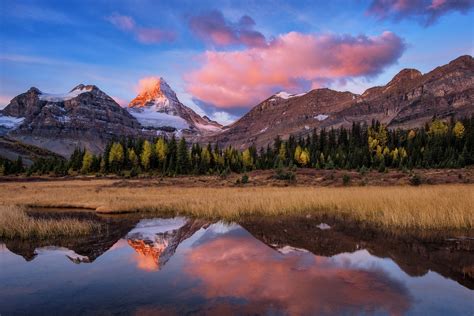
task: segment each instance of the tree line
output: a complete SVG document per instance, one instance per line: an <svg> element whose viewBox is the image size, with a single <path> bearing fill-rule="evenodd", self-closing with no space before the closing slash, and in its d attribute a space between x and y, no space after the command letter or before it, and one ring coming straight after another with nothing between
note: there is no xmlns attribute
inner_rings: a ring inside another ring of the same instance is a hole
<svg viewBox="0 0 474 316"><path fill-rule="evenodd" d="M304 137L290 136L286 141L276 137L272 145L258 149L254 146L241 151L230 146L222 148L217 144L201 145L197 143L190 144L184 139L160 137L153 140L137 139L126 139L109 143L101 155L96 155L78 147L67 161L58 158L37 160L26 171L27 175L53 173L57 175L78 174L114 174L134 176L145 173L165 176L214 174L223 175L233 172L241 173L257 169L277 169L301 167L323 169L375 169L383 172L386 168L458 168L474 164L474 117L445 122L434 118L422 128L404 130L400 129L392 130L375 120L369 125L362 123L353 123L350 129L343 128L315 131ZM24 172L22 162L13 162L3 159L0 163L0 172L4 174Z"/></svg>

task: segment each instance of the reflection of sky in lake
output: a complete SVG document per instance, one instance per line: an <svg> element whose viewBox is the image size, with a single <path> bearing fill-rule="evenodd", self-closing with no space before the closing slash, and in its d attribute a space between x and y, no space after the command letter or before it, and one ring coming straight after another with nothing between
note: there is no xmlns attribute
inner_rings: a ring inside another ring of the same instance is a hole
<svg viewBox="0 0 474 316"><path fill-rule="evenodd" d="M293 251L278 252L253 237L245 230L236 225L228 226L219 223L198 230L190 237L181 242L173 256L159 269L154 267L154 257L147 257L148 252L139 253L124 239L120 240L110 249L91 263L75 264L65 257L75 255L73 251L62 248L47 247L37 251L38 255L33 261L27 262L0 245L0 313L7 315L13 313L26 314L37 313L52 314L110 313L167 314L193 312L222 315L235 313L254 314L347 314L362 313L391 314L470 314L474 308L474 295L472 291L431 271L422 277L410 277L391 260L372 256L365 250L328 257L316 256L309 252ZM146 226L146 232L149 236L151 226Z"/></svg>

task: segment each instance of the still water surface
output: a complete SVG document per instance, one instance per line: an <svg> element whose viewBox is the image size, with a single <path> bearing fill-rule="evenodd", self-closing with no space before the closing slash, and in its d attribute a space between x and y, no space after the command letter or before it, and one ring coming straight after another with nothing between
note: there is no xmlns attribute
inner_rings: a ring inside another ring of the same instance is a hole
<svg viewBox="0 0 474 316"><path fill-rule="evenodd" d="M0 312L2 316L20 314L68 315L83 314L133 314L137 315L210 314L220 315L241 314L288 315L353 314L473 315L474 311L474 291L467 286L430 270L411 276L393 260L376 256L358 244L350 251L321 255L290 244L274 244L270 236L255 236L238 224L211 223L181 218L169 219L140 219L123 233L109 233L85 245L76 240L56 242L64 246L40 245L36 246L7 242L0 244ZM331 234L331 227L325 224L319 226L319 234ZM287 237L291 240L291 232L280 232Z"/></svg>

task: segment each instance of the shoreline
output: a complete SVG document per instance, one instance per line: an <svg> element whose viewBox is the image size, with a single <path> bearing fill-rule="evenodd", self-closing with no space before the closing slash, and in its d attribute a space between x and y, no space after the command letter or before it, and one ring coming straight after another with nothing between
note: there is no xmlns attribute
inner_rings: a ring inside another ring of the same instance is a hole
<svg viewBox="0 0 474 316"><path fill-rule="evenodd" d="M201 186L157 185L155 181L100 179L87 181L68 180L64 181L20 182L8 182L0 183L0 205L14 205L36 208L62 208L66 211L73 211L78 208L93 212L106 214L129 213L143 213L157 215L178 215L219 220L236 221L247 216L269 217L291 215L305 215L310 214L332 216L336 218L347 218L362 223L366 222L387 229L420 229L424 230L461 229L473 230L474 224L474 184L447 184L414 186L404 185L380 186L256 186L249 184L230 187Z"/></svg>
<svg viewBox="0 0 474 316"><path fill-rule="evenodd" d="M420 184L434 185L445 184L465 184L474 183L474 167L457 169L415 169L408 171L396 169L389 169L385 172L379 172L375 170L364 172L353 170L334 169L330 170L309 168L299 168L294 171L295 181L283 180L277 180L275 169L263 170L256 170L245 173L232 173L224 177L216 175L183 175L172 177L164 177L159 174L143 175L136 177L131 177L112 175L79 175L59 177L46 175L42 176L0 176L0 185L7 183L24 183L70 181L82 181L86 182L104 180L121 182L121 186L127 186L127 182L134 187L137 183L141 186L168 186L191 187L239 187L264 186L285 187L289 186L302 187L328 187L351 186L389 186L412 185L411 178L416 174L420 179ZM250 181L246 184L237 183L245 174ZM344 183L344 177L347 177L347 183Z"/></svg>

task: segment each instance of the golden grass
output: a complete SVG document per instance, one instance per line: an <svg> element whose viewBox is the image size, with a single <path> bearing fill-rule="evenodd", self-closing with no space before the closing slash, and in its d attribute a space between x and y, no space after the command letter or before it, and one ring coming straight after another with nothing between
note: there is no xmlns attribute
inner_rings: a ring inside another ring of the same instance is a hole
<svg viewBox="0 0 474 316"><path fill-rule="evenodd" d="M20 238L24 239L29 238L40 238L38 239L62 236L77 236L89 234L98 227L90 221L83 221L75 219L36 219L27 215L23 207L2 205L0 207L0 238Z"/></svg>
<svg viewBox="0 0 474 316"><path fill-rule="evenodd" d="M202 187L198 188L160 187L149 186L139 187L140 181L132 181L128 187L113 187L114 181L102 179L89 181L63 181L28 183L0 183L0 199L3 203L43 206L66 206L91 207L100 212L119 212L150 211L164 214L168 213L227 220L235 220L248 215L280 215L305 214L314 212L331 216L342 217L390 228L451 229L455 228L468 229L474 228L474 185L446 185L411 187L407 186L377 187L291 187L279 188L275 187L211 188Z"/></svg>

